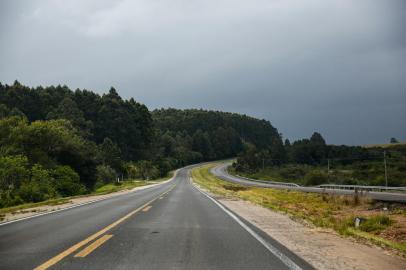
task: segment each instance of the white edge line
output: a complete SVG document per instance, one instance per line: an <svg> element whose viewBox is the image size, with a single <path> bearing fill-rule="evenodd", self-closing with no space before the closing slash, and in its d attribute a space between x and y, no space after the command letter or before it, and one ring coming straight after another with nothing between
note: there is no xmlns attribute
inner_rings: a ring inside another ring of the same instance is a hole
<svg viewBox="0 0 406 270"><path fill-rule="evenodd" d="M257 240L274 255L279 259L288 267L293 270L301 270L303 269L299 266L288 257L278 250L278 249L268 242L255 232L243 222L233 213L227 209L220 203L214 199L196 185L192 184L195 188L208 198L231 217Z"/></svg>
<svg viewBox="0 0 406 270"><path fill-rule="evenodd" d="M82 203L56 210L33 215L8 221L0 223L0 226L2 226L13 223L29 219L34 218L41 216L55 213L67 210L78 207L97 202L104 200L110 199L115 197L117 196L113 196L113 197L102 198ZM174 172L174 173L173 177L160 183L145 186L144 190L145 189L150 188L172 181L175 178L177 174L179 169ZM120 195L124 195L126 194L122 194ZM134 192L137 191L136 189Z"/></svg>

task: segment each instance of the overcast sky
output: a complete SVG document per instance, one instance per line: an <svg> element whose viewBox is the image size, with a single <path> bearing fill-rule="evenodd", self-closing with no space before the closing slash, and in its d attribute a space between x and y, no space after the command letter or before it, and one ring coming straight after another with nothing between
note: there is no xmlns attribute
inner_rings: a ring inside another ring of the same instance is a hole
<svg viewBox="0 0 406 270"><path fill-rule="evenodd" d="M214 109L242 113L269 120L286 137L292 140L310 136L315 129L324 136L329 144L367 144L388 142L391 136L406 141L406 1L374 0L243 0L154 0L32 1L0 0L0 82L10 84L16 79L29 86L60 84L67 84L71 89L84 88L103 94L113 85L125 99L132 97L152 109L163 107Z"/></svg>

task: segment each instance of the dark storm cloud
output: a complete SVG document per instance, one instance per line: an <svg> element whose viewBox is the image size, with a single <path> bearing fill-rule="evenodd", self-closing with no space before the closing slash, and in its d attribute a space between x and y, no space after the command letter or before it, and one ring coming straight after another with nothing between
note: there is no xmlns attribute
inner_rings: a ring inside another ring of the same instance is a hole
<svg viewBox="0 0 406 270"><path fill-rule="evenodd" d="M183 108L195 107L238 112L268 119L286 136L294 139L309 136L315 130L320 131L330 143L364 144L385 142L393 136L406 141L406 20L406 4L402 1L352 1L341 0L295 1L291 0L215 1L165 1L161 0L124 1L1 1L0 47L0 81L10 83L15 79L29 85L67 84L72 88L87 88L104 93L113 84L124 97L133 97L152 108L169 106Z"/></svg>

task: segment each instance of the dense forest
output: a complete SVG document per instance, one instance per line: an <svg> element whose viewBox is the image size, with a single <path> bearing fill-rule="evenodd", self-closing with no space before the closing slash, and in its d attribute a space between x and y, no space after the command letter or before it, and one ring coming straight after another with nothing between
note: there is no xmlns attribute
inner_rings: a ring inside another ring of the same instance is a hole
<svg viewBox="0 0 406 270"><path fill-rule="evenodd" d="M190 153L196 153L200 158L200 160L213 160L234 157L244 149L244 145L248 143L252 144L261 149L272 149L281 159L284 155L283 142L277 130L267 120L260 120L244 115L214 111L194 110L160 109L152 112L152 114L155 126L160 133L161 145L165 145L165 153L169 156L176 156L175 145L182 145Z"/></svg>
<svg viewBox="0 0 406 270"><path fill-rule="evenodd" d="M28 202L39 202L47 199L88 193L103 185L115 183L117 179L154 179L166 176L172 170L192 163L238 157L233 169L240 174L270 176L284 181L288 180L311 185L324 182L355 183L372 183L358 180L373 179L372 184L382 184L382 149L348 146L327 145L322 136L316 132L308 139L299 140L291 143L287 139L283 142L282 137L269 121L261 120L240 114L201 110L158 109L151 112L147 107L133 99L123 99L114 88L101 95L88 90L71 90L67 86L27 87L16 81L12 85L0 84L0 207L6 207ZM398 147L386 151L391 171L391 185L405 185L405 166L406 148ZM340 174L325 174L326 163L333 165L333 171Z"/></svg>
<svg viewBox="0 0 406 270"><path fill-rule="evenodd" d="M150 112L146 106L137 102L132 98L128 100L122 99L113 87L108 93L100 95L88 90L71 90L67 86L27 87L16 81L12 85L0 84L0 207L10 206L26 202L36 202L52 198L88 193L100 185L115 182L117 178L132 179L154 179L164 176L171 170L192 163L234 157L244 149L248 143L262 149L270 149L281 158L285 155L282 140L276 129L267 121L236 114L199 110L187 110L163 109Z"/></svg>

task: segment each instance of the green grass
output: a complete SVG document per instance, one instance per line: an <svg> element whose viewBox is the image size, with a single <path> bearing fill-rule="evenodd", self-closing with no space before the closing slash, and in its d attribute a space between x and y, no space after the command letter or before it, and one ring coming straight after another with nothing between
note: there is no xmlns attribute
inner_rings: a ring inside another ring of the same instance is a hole
<svg viewBox="0 0 406 270"><path fill-rule="evenodd" d="M124 181L117 184L110 183L102 186L98 188L93 192L90 194L94 195L98 195L111 193L120 191L125 190L132 189L134 188L150 184L152 184L146 181L134 180L132 181Z"/></svg>
<svg viewBox="0 0 406 270"><path fill-rule="evenodd" d="M15 206L3 208L0 209L0 219L1 221L1 216L6 214L7 213L12 213L26 209L31 208L47 205L49 205L51 206L63 204L69 202L69 201L71 197L67 197L63 198L60 198L52 199L40 202L34 203L27 203Z"/></svg>
<svg viewBox="0 0 406 270"><path fill-rule="evenodd" d="M393 222L388 216L384 215L378 215L367 219L365 222L361 223L361 225L359 227L360 230L366 232L377 232L381 231L393 223Z"/></svg>
<svg viewBox="0 0 406 270"><path fill-rule="evenodd" d="M224 181L212 175L208 170L216 164L210 164L192 170L193 181L200 186L214 194L224 197L238 198L249 201L280 212L286 213L292 217L308 221L319 227L330 228L345 236L351 236L382 246L388 247L398 251L404 256L406 255L406 243L384 238L381 233L388 229L399 230L405 229L406 224L400 224L396 222L396 218L404 215L404 210L398 210L394 209L390 214L383 214L378 210L368 210L376 208L373 202L364 197L342 196L323 194L301 192L279 189L248 187L235 184ZM359 228L355 228L354 219L356 216L364 218L365 222L363 222Z"/></svg>
<svg viewBox="0 0 406 270"><path fill-rule="evenodd" d="M117 185L112 183L104 185L98 188L92 192L88 194L61 198L56 198L40 202L34 203L25 203L20 205L4 208L0 208L0 222L4 218L5 214L9 213L13 213L27 209L43 206L51 206L64 204L69 202L71 199L76 198L90 196L98 195L107 194L124 190L133 189L133 188L148 185L158 183L167 180L173 176L174 171L170 171L167 176L159 179L147 181L141 180L132 180L124 181Z"/></svg>

